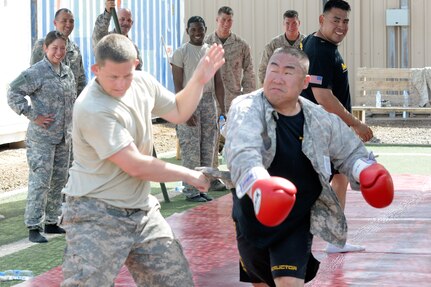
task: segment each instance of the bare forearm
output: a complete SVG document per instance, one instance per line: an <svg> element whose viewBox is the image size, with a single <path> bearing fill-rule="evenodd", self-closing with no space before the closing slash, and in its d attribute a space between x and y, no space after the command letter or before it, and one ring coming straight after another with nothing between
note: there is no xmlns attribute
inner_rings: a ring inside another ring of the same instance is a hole
<svg viewBox="0 0 431 287"><path fill-rule="evenodd" d="M134 172L135 173L131 175L143 180L151 181L156 182L162 182L185 181L189 181L190 171L189 169L182 166L169 163L163 161L159 159L149 156L143 156L141 163Z"/></svg>
<svg viewBox="0 0 431 287"><path fill-rule="evenodd" d="M361 122L353 116L340 102L333 94L331 90L327 89L317 88L312 88L313 93L316 100L318 104L322 106L327 112L333 113L339 116L347 125L352 126L357 126Z"/></svg>
<svg viewBox="0 0 431 287"><path fill-rule="evenodd" d="M225 94L224 87L220 72L218 71L215 76L215 92L217 100L218 103L222 114L225 115L226 113L224 102Z"/></svg>
<svg viewBox="0 0 431 287"><path fill-rule="evenodd" d="M217 101L219 105L221 114L226 115L226 111L224 103L224 93L218 92L216 90L216 95Z"/></svg>
<svg viewBox="0 0 431 287"><path fill-rule="evenodd" d="M344 107L339 101L332 93L333 92L327 89L313 88L313 92L316 99L318 103L324 107L328 112L333 113L337 115L349 126L354 129L357 135L364 141L369 141L373 137L373 133L371 129L354 116L347 110Z"/></svg>
<svg viewBox="0 0 431 287"><path fill-rule="evenodd" d="M131 176L147 181L161 182L180 181L188 181L190 174L192 171L182 166L172 164L168 163L149 155L144 155L139 152L134 144L132 144L111 156L109 160L120 167L125 172Z"/></svg>
<svg viewBox="0 0 431 287"><path fill-rule="evenodd" d="M179 93L183 88L183 69L174 65L172 65L172 71L175 93Z"/></svg>
<svg viewBox="0 0 431 287"><path fill-rule="evenodd" d="M135 144L131 142L131 144L108 158L108 160L119 167L130 176L146 181L161 182L183 181L195 186L198 190L203 191L208 190L209 186L209 182L203 173L198 171L192 170L181 166L168 163L148 155L144 155L139 152Z"/></svg>
<svg viewBox="0 0 431 287"><path fill-rule="evenodd" d="M196 109L199 103L202 96L204 84L200 83L195 77L192 77L184 88L176 94L176 99L179 118L177 119L180 123L186 121Z"/></svg>
<svg viewBox="0 0 431 287"><path fill-rule="evenodd" d="M355 117L337 100L333 100L328 103L328 101L322 104L321 104L328 112L333 113L337 115L349 126L355 126L361 123L360 122L356 117Z"/></svg>

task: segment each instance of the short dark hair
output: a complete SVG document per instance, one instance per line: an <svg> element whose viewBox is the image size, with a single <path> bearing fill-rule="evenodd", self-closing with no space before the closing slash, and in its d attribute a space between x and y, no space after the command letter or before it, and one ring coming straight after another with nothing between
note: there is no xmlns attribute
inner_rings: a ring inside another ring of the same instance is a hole
<svg viewBox="0 0 431 287"><path fill-rule="evenodd" d="M58 16L63 12L68 14L72 14L73 15L72 11L66 8L60 8L60 9L56 11L55 15L55 19L57 19Z"/></svg>
<svg viewBox="0 0 431 287"><path fill-rule="evenodd" d="M324 6L323 13L325 13L329 11L333 8L338 8L342 10L350 12L351 10L351 8L347 1L341 0L328 0Z"/></svg>
<svg viewBox="0 0 431 287"><path fill-rule="evenodd" d="M233 9L227 6L221 6L223 7L219 8L218 13L218 15L224 14L231 15L233 16L234 12L233 14Z"/></svg>
<svg viewBox="0 0 431 287"><path fill-rule="evenodd" d="M44 45L47 47L53 42L58 39L62 39L66 42L67 42L67 38L63 33L56 31L50 31L46 36L44 40Z"/></svg>
<svg viewBox="0 0 431 287"><path fill-rule="evenodd" d="M120 34L115 33L113 34L109 34L103 37L98 43L95 48L95 55L96 63L102 66L104 65L106 60L110 60L117 63L122 63L130 61L137 59L137 52L135 47L131 40L127 36Z"/></svg>
<svg viewBox="0 0 431 287"><path fill-rule="evenodd" d="M199 16L193 16L189 18L187 24L187 28L189 28L191 23L202 23L205 28L206 26L205 22L203 18Z"/></svg>
<svg viewBox="0 0 431 287"><path fill-rule="evenodd" d="M288 11L284 12L283 17L283 19L290 18L298 18L299 16L298 12L294 10L286 10Z"/></svg>

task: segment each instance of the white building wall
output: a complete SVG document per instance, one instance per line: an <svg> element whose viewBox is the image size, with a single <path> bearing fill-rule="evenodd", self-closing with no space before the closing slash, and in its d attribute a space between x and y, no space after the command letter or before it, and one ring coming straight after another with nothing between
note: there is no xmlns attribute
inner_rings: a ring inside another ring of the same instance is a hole
<svg viewBox="0 0 431 287"><path fill-rule="evenodd" d="M293 9L298 11L301 22L301 30L305 35L316 31L319 27L318 18L324 8L321 0L198 0L184 0L184 23L190 16L198 15L204 18L207 23L208 31L213 31L215 27L215 20L218 9L222 6L230 6L234 11L234 17L233 32L241 36L250 44L256 73L264 46L270 39L283 32L282 15L286 10ZM340 46L339 49L348 67L353 101L355 96L355 83L356 71L358 67L387 67L387 41L386 10L400 8L400 0L349 0L351 7L349 31L345 39ZM431 31L431 1L427 0L409 0L409 8L410 23L409 28L409 62L411 68L422 68L431 65L431 39L429 35Z"/></svg>
<svg viewBox="0 0 431 287"><path fill-rule="evenodd" d="M30 56L31 52L31 31L30 0L2 0L0 3L0 34L2 38L2 43L0 46L0 137L0 144L8 143L22 140L27 126L27 119L18 115L11 110L7 104L7 90L10 82L18 76L20 72L29 67Z"/></svg>

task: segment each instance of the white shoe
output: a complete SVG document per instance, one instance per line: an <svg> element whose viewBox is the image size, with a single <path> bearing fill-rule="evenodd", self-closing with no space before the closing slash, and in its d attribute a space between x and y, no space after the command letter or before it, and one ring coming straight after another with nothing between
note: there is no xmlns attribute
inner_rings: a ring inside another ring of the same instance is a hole
<svg viewBox="0 0 431 287"><path fill-rule="evenodd" d="M364 251L366 247L358 245L354 245L347 243L346 243L344 247L341 248L329 243L328 244L325 251L328 253L338 253L353 252L357 252Z"/></svg>

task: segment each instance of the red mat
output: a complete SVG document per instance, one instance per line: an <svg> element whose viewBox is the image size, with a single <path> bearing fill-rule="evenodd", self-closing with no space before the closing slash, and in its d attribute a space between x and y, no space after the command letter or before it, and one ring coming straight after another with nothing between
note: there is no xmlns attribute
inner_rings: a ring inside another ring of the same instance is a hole
<svg viewBox="0 0 431 287"><path fill-rule="evenodd" d="M316 278L306 286L419 286L427 286L431 280L431 176L405 175L396 175L394 179L396 194L394 201L390 207L383 209L375 209L367 205L358 191L348 191L346 212L349 228L349 243L366 245L366 252L327 255L323 250L327 244L316 237L312 252L321 262L320 269ZM184 213L171 216L168 220L181 242L192 269L196 286L204 287L235 286L252 286L238 282L238 260L233 223L230 217L231 209L231 195L229 194L211 202L203 204ZM50 287L59 286L62 279L61 267L57 267L17 286L24 287ZM126 268L122 267L114 286L136 286Z"/></svg>

